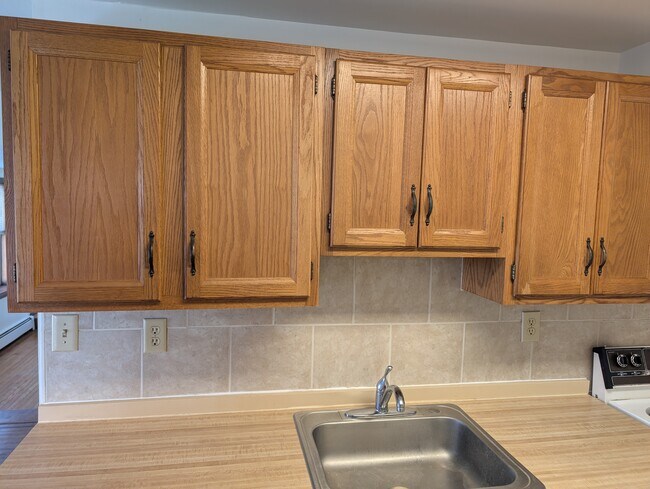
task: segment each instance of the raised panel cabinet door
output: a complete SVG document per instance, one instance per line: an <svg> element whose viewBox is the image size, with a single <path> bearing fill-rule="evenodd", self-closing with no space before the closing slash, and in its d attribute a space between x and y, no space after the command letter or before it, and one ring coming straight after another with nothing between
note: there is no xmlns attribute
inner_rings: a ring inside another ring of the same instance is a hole
<svg viewBox="0 0 650 489"><path fill-rule="evenodd" d="M158 184L160 169L160 93L159 44L33 32L15 32L11 33L12 77L12 95L17 266L17 302L125 302L158 300L159 295L157 234Z"/></svg>
<svg viewBox="0 0 650 489"><path fill-rule="evenodd" d="M594 230L605 91L606 83L587 80L541 76L530 76L528 80L522 168L522 185L520 197L520 219L518 227L515 296L577 296L590 294L590 278L594 271Z"/></svg>
<svg viewBox="0 0 650 489"><path fill-rule="evenodd" d="M608 87L606 108L596 241L597 247L596 272L594 276L594 293L605 295L650 295L650 86L616 83L610 83Z"/></svg>
<svg viewBox="0 0 650 489"><path fill-rule="evenodd" d="M185 294L187 298L209 298L308 297L310 293L311 250L314 209L312 184L315 168L313 158L313 121L315 60L313 56L278 54L226 48L186 46L186 237L187 253Z"/></svg>
<svg viewBox="0 0 650 489"><path fill-rule="evenodd" d="M344 247L383 248L416 247L417 234L422 143L425 70L420 68L338 60L336 71L335 113L331 235L331 245Z"/></svg>
<svg viewBox="0 0 650 489"><path fill-rule="evenodd" d="M419 237L419 248L500 248L502 232L501 222L506 204L507 158L507 133L510 74L457 71L444 69L429 69L428 74L424 140Z"/></svg>

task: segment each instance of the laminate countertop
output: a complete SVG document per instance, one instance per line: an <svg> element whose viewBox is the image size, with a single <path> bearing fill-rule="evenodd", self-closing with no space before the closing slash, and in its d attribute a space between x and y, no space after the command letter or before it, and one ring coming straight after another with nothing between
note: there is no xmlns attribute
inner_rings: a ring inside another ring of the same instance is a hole
<svg viewBox="0 0 650 489"><path fill-rule="evenodd" d="M34 488L232 488L292 488L307 489L311 486L292 418L293 410L223 414L38 424L0 467L0 487L9 489ZM455 402L550 489L607 488L650 488L650 428L586 395L578 396L461 401Z"/></svg>

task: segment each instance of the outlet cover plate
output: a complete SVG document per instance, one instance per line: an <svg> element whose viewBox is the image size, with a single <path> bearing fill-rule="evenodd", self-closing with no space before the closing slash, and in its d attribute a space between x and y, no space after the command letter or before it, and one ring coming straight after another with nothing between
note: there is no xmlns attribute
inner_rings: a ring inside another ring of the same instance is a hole
<svg viewBox="0 0 650 489"><path fill-rule="evenodd" d="M78 327L79 315L52 315L52 351L57 352L70 352L78 350Z"/></svg>
<svg viewBox="0 0 650 489"><path fill-rule="evenodd" d="M144 320L144 353L159 353L167 351L167 326L165 318L148 318Z"/></svg>
<svg viewBox="0 0 650 489"><path fill-rule="evenodd" d="M538 342L539 340L541 324L541 315L540 311L524 311L522 314L522 342Z"/></svg>

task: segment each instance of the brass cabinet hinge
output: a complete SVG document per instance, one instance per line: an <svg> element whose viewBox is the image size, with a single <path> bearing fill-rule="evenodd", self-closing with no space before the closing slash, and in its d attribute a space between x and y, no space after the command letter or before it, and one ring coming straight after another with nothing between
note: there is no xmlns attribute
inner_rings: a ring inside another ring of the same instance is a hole
<svg viewBox="0 0 650 489"><path fill-rule="evenodd" d="M330 231L331 231L332 221L332 215L331 211L328 215L327 220L327 230Z"/></svg>
<svg viewBox="0 0 650 489"><path fill-rule="evenodd" d="M16 263L14 263L12 269L12 278L14 283L17 283L17 267Z"/></svg>
<svg viewBox="0 0 650 489"><path fill-rule="evenodd" d="M501 220L500 227L501 234L503 234L504 230L504 216L501 216Z"/></svg>
<svg viewBox="0 0 650 489"><path fill-rule="evenodd" d="M509 91L508 104L508 108L511 108L512 104L512 91Z"/></svg>
<svg viewBox="0 0 650 489"><path fill-rule="evenodd" d="M312 260L311 264L310 279L311 280L313 280L314 276L314 264Z"/></svg>
<svg viewBox="0 0 650 489"><path fill-rule="evenodd" d="M527 107L528 99L527 91L525 90L524 89L522 96L522 110L524 110L525 111Z"/></svg>
<svg viewBox="0 0 650 489"><path fill-rule="evenodd" d="M331 95L334 99L336 92L336 79L334 76L331 81Z"/></svg>
<svg viewBox="0 0 650 489"><path fill-rule="evenodd" d="M318 93L319 86L318 81L319 83L319 79L318 75L315 75L314 80L314 94L317 95Z"/></svg>
<svg viewBox="0 0 650 489"><path fill-rule="evenodd" d="M511 267L511 271L510 278L513 283L514 283L516 275L516 265L514 262Z"/></svg>
<svg viewBox="0 0 650 489"><path fill-rule="evenodd" d="M9 49L7 52L7 68L10 73L11 70L11 52Z"/></svg>

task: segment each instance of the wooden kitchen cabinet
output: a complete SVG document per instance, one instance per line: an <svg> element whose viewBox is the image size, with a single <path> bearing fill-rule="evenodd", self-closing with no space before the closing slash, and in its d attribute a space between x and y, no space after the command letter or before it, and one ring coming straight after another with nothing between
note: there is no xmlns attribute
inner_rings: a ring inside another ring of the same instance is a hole
<svg viewBox="0 0 650 489"><path fill-rule="evenodd" d="M422 173L419 243L419 248L500 248L503 232L503 223L508 192L505 186L509 174L507 144L510 74L465 71L429 68L428 73Z"/></svg>
<svg viewBox="0 0 650 489"><path fill-rule="evenodd" d="M517 238L518 254L516 265L515 295L523 296L589 295L593 272L595 240L594 233L601 139L606 82L546 76L530 76L528 80L522 160L522 188L520 200L520 219Z"/></svg>
<svg viewBox="0 0 650 489"><path fill-rule="evenodd" d="M200 46L186 46L185 124L186 178L185 208L186 212L185 232L187 252L186 270L186 298L308 297L310 293L311 258L315 190L312 183L314 171L314 92L315 58L311 56Z"/></svg>
<svg viewBox="0 0 650 489"><path fill-rule="evenodd" d="M595 238L596 256L593 293L599 295L650 295L650 85L608 83L598 210Z"/></svg>
<svg viewBox="0 0 650 489"><path fill-rule="evenodd" d="M60 304L98 301L109 303L131 301L156 301L159 297L158 209L161 196L158 191L160 171L160 48L158 43L22 31L11 34L11 74L13 125L13 186L15 194L16 302L33 304L55 301Z"/></svg>
<svg viewBox="0 0 650 489"><path fill-rule="evenodd" d="M425 85L425 70L421 68L345 60L336 62L336 72L331 223L331 246L373 248L416 248L417 240Z"/></svg>

